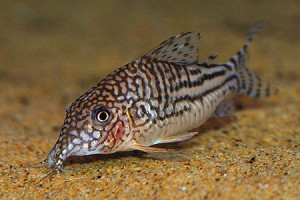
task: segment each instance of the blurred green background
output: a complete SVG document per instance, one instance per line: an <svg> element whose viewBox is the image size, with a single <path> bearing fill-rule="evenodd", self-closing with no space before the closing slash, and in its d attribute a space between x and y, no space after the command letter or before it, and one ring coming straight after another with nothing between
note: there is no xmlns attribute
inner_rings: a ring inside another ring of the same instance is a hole
<svg viewBox="0 0 300 200"><path fill-rule="evenodd" d="M184 1L76 1L0 1L0 54L1 80L6 73L6 79L29 83L37 81L52 85L59 81L62 88L80 80L88 81L87 85L93 83L114 69L129 62L169 37L182 32L191 31L201 32L202 36L200 47L200 59L204 60L211 53L217 53L221 60L227 58L240 48L250 27L258 20L265 20L263 32L258 35L259 44L264 43L264 48L258 53L275 54L278 59L275 63L296 59L299 54L294 49L299 46L300 30L299 1ZM283 56L280 51L284 47L289 53L290 59ZM271 39L279 40L279 44L272 44ZM219 50L221 46L226 46L226 49ZM290 48L285 48L290 44Z"/></svg>

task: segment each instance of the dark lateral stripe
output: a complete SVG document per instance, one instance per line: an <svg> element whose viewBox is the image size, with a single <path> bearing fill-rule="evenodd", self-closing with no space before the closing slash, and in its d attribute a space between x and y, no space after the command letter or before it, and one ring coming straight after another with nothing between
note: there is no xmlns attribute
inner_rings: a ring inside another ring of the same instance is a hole
<svg viewBox="0 0 300 200"><path fill-rule="evenodd" d="M221 67L227 68L225 69L232 71L233 69L229 66L225 64L211 64L209 65L205 63L200 63L202 64L198 64L196 65L200 67L201 68L212 69L216 68ZM233 64L234 66L234 63Z"/></svg>
<svg viewBox="0 0 300 200"><path fill-rule="evenodd" d="M196 100L200 100L203 106L205 106L202 99L206 96L212 93L226 85L229 82L233 80L237 80L235 81L239 82L238 76L234 74L235 75L232 75L225 80L219 85L199 94L191 96L192 95L186 95L181 97L175 98L177 99L172 102L175 105L183 101L188 101L192 103ZM182 113L191 110L186 107L184 107L184 108L175 113L174 111L170 114L165 116L164 118L160 118L160 120L164 120L165 119L184 114ZM237 89L233 86L230 86L229 89ZM209 106L208 104L207 106Z"/></svg>
<svg viewBox="0 0 300 200"><path fill-rule="evenodd" d="M235 86L229 86L229 89L236 89L236 87L238 87L239 83L238 85L239 80L237 75L235 74L234 74L230 76L220 84L201 93L200 93L193 95L187 95L179 97L175 97L177 98L173 101L169 103L171 103L175 106L176 104L181 102L183 101L187 101L193 103L193 101L198 100L200 100L201 101L203 106L205 106L202 99L207 95L208 95L225 86L229 82L236 79L237 83ZM191 111L189 110L191 109L186 106L185 106L181 109L177 111L179 112L172 111L171 114L166 115L164 111L164 117L157 116L158 121L159 120L162 120L170 118L176 116L181 115L185 112ZM151 122L150 119L148 119L143 123L138 125L134 123L133 126L136 127L140 127L145 125ZM159 113L159 108L152 107L152 109L156 111L156 113ZM146 99L146 102L150 103L152 102L148 102Z"/></svg>
<svg viewBox="0 0 300 200"><path fill-rule="evenodd" d="M195 100L201 99L205 97L207 95L221 88L227 84L229 82L233 80L236 80L237 82L236 87L238 87L239 83L239 79L238 75L234 74L233 74L226 79L220 84L201 93L200 93L193 95L186 95L176 98L173 103L175 104L182 101L187 100L191 101L192 103ZM232 89L237 89L233 87Z"/></svg>
<svg viewBox="0 0 300 200"><path fill-rule="evenodd" d="M218 77L223 76L227 73L226 72L225 70L220 70L222 71L218 71L211 74L203 74L194 81L191 82L192 86L193 87L191 88L196 87L203 85L205 81L208 81Z"/></svg>
<svg viewBox="0 0 300 200"><path fill-rule="evenodd" d="M234 74L230 76L226 79L219 85L207 90L200 95L200 98L202 98L211 93L221 88L227 84L229 82L235 79L237 81L237 85L238 85L239 79L237 75L235 74Z"/></svg>
<svg viewBox="0 0 300 200"><path fill-rule="evenodd" d="M200 68L199 66L198 68L188 69L191 76L197 75L202 73L201 69Z"/></svg>

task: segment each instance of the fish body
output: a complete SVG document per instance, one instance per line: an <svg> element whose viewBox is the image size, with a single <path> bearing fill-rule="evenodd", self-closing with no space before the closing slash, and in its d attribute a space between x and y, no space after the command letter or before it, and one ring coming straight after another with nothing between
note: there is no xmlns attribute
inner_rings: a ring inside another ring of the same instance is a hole
<svg viewBox="0 0 300 200"><path fill-rule="evenodd" d="M56 171L63 171L63 163L69 156L74 155L106 154L121 151L140 150L148 152L167 152L167 150L151 147L153 144L184 141L197 134L189 130L200 126L210 117L225 116L231 114L233 109L230 99L233 94L243 94L252 97L265 97L276 93L276 89L272 88L269 83L253 73L246 67L246 57L248 46L254 35L259 29L262 23L258 23L250 32L246 43L240 51L223 64L212 64L216 56L212 55L204 62L198 62L198 44L201 34L193 32L182 33L167 40L141 57L112 72L95 86L74 101L67 110L66 118L57 142L45 160L35 165L46 163Z"/></svg>

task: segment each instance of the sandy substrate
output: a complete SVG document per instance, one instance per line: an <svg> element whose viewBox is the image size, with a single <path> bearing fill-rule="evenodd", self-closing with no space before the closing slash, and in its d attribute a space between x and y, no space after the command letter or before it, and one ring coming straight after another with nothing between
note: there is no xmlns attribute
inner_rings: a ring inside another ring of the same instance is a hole
<svg viewBox="0 0 300 200"><path fill-rule="evenodd" d="M69 4L58 1L43 3L36 1L18 2L0 1L0 174L0 199L180 199L300 199L300 157L299 153L300 141L300 1L290 1L286 4L279 1L245 1L241 4L236 1L214 1L213 5L204 1L170 1L146 3L142 1L109 1L95 3L84 1L75 1ZM118 153L111 155L98 155L83 157L74 157L68 160L65 169L71 172L53 176L38 183L39 179L51 171L44 167L28 169L24 167L45 159L56 141L65 116L64 110L80 95L99 81L108 73L134 59L169 37L185 31L199 31L202 35L200 46L200 60L205 60L212 52L218 54L218 62L224 62L242 46L248 29L259 19L265 20L264 28L254 41L250 49L249 66L253 71L272 82L280 91L278 95L267 99L257 100L244 97L235 98L237 109L233 116L210 120L203 126L199 128L199 134L189 141L161 146L171 148L180 149L189 155L190 161L179 161L157 160L141 152Z"/></svg>

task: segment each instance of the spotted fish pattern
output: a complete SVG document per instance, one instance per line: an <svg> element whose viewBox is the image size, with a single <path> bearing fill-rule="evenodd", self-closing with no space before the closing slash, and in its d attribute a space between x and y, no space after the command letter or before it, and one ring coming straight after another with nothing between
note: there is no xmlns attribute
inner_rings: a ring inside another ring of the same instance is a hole
<svg viewBox="0 0 300 200"><path fill-rule="evenodd" d="M155 144L184 141L190 138L197 133L189 131L203 124L208 118L224 116L231 114L233 110L231 100L232 94L242 94L257 98L269 96L276 93L275 89L267 82L249 70L246 65L248 45L261 27L261 23L257 23L250 32L246 43L228 62L221 64L214 64L215 55L210 56L205 62L198 62L198 44L201 34L193 32L182 33L167 40L141 57L114 71L107 76L95 86L74 101L66 111L66 117L58 139L56 143L46 159L34 166L46 163L55 170L51 172L63 171L63 163L69 156L74 155L107 154L119 151L140 150L147 152L168 152L168 149L162 149L150 146Z"/></svg>

